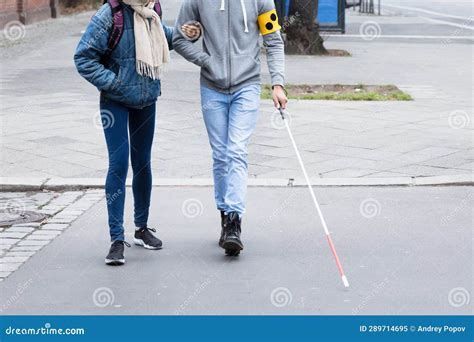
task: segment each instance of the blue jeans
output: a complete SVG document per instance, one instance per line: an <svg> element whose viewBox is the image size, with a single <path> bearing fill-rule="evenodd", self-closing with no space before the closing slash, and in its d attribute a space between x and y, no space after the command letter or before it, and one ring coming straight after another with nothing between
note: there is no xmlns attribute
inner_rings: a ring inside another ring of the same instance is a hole
<svg viewBox="0 0 474 342"><path fill-rule="evenodd" d="M134 201L134 222L137 227L143 227L147 225L151 195L152 183L151 158L151 149L154 135L156 103L142 109L129 108L120 103L101 97L100 107L102 120L108 152L109 164L105 187L108 213L108 218L111 240L124 240L124 228L123 224L125 197L125 189L130 153L133 173L132 185Z"/></svg>
<svg viewBox="0 0 474 342"><path fill-rule="evenodd" d="M248 171L247 153L249 140L256 127L259 109L261 87L257 84L247 86L231 94L222 93L208 88L201 85L201 103L203 115L212 151L215 199L218 210L222 210L227 213L236 212L241 216L245 211L245 201L247 185Z"/></svg>

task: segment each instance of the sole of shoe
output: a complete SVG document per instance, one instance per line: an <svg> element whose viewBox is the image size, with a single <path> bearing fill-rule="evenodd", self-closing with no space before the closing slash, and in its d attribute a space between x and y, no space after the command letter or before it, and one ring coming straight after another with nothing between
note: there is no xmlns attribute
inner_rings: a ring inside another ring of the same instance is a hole
<svg viewBox="0 0 474 342"><path fill-rule="evenodd" d="M146 249L153 250L157 250L162 249L162 246L157 247L148 245L141 239L134 238L134 244L140 246L144 247Z"/></svg>
<svg viewBox="0 0 474 342"><path fill-rule="evenodd" d="M225 252L226 256L232 257L236 257L240 255L240 250L236 251L237 250L226 250Z"/></svg>
<svg viewBox="0 0 474 342"><path fill-rule="evenodd" d="M241 242L236 240L230 239L223 241L222 248L226 250L225 251L226 255L232 256L236 256L239 255L241 250L243 250L243 246Z"/></svg>
<svg viewBox="0 0 474 342"><path fill-rule="evenodd" d="M105 263L108 265L113 266L120 266L125 264L125 259L105 259Z"/></svg>

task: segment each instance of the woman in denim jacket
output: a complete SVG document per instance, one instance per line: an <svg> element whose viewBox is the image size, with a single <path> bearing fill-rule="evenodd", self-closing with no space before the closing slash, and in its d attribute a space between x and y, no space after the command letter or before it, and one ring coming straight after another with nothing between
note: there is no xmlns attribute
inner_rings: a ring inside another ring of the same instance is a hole
<svg viewBox="0 0 474 342"><path fill-rule="evenodd" d="M125 263L124 253L124 245L130 246L125 240L123 222L125 195L125 189L130 153L133 176L132 186L134 199L134 221L136 228L134 238L134 243L149 249L160 249L163 243L151 233L156 230L147 226L152 186L151 151L154 133L156 101L161 92L160 74L164 63L168 62L169 52L172 48L173 28L163 25L158 15L154 10L155 1L143 0L124 0L120 3L124 26L122 36L113 51L109 51L109 41L114 25L112 5L104 4L92 18L77 48L74 58L78 73L100 90L100 109L109 158L109 167L105 186L108 214L108 220L112 244L105 260L108 265L121 265ZM197 38L200 34L200 30L197 26L195 32Z"/></svg>

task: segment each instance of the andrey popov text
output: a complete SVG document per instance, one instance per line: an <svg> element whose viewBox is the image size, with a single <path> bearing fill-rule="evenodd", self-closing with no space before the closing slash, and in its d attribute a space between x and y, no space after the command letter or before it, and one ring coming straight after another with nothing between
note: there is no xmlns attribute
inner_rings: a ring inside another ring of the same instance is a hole
<svg viewBox="0 0 474 342"><path fill-rule="evenodd" d="M401 332L435 333L462 333L466 332L466 326L450 326L446 325L442 326L424 325L417 325L419 326L411 325L412 326L404 325L360 325L359 330L361 332L375 333L388 332L392 332L396 333Z"/></svg>

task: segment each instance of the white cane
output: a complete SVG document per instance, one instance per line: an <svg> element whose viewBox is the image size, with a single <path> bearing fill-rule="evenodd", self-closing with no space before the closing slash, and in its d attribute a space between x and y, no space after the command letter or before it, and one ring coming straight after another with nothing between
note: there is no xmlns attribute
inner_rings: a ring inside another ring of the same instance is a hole
<svg viewBox="0 0 474 342"><path fill-rule="evenodd" d="M303 162L294 138L284 112L282 108L278 108L279 111L284 122L289 135L297 157L304 175L309 190L312 198L320 219L327 238L328 243L334 257L343 283L345 287L349 287L349 283L345 274L334 245L332 241L331 236L328 229L319 204L317 200Z"/></svg>

